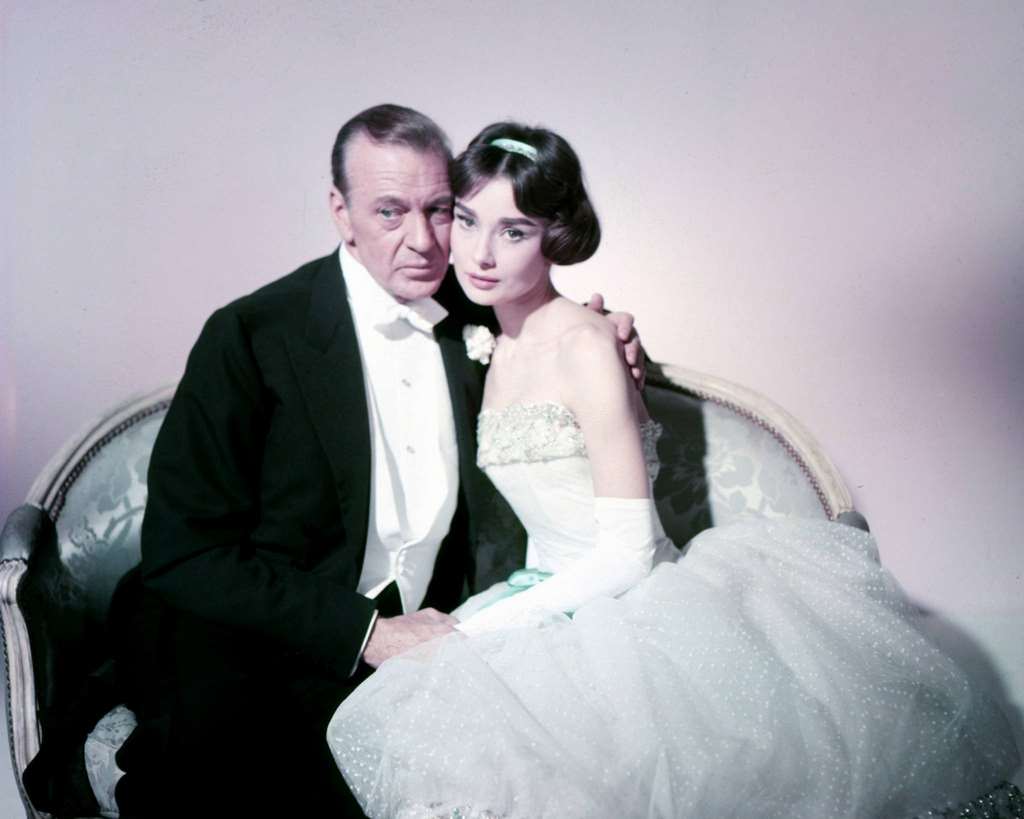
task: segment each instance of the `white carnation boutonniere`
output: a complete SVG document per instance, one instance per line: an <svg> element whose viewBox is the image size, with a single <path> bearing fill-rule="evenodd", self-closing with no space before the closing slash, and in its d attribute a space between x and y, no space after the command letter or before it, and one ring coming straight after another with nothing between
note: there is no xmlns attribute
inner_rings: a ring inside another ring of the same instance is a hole
<svg viewBox="0 0 1024 819"><path fill-rule="evenodd" d="M496 339L488 327L481 325L468 325L463 328L463 338L466 345L467 357L484 365L488 364L496 346Z"/></svg>

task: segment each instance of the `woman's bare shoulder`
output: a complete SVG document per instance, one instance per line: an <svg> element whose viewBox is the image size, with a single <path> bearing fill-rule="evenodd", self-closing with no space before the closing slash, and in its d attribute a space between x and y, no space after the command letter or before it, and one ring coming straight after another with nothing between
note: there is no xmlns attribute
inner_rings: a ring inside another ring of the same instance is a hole
<svg viewBox="0 0 1024 819"><path fill-rule="evenodd" d="M567 403L570 407L586 403L600 395L603 401L608 399L608 390L620 391L626 374L621 344L617 337L614 326L603 316L578 305L572 305L573 311L567 311L567 321L559 338L557 356L559 376Z"/></svg>
<svg viewBox="0 0 1024 819"><path fill-rule="evenodd" d="M617 351L619 344L614 325L603 316L581 305L566 300L560 305L562 330L559 336L558 343L560 357L606 357L610 352Z"/></svg>
<svg viewBox="0 0 1024 819"><path fill-rule="evenodd" d="M623 410L628 409L636 420L644 420L648 417L639 392L635 389L625 361L622 344L617 335L615 326L602 315L579 305L570 303L565 315L569 319L559 340L558 360L564 403L579 414L595 407L604 410L620 404Z"/></svg>

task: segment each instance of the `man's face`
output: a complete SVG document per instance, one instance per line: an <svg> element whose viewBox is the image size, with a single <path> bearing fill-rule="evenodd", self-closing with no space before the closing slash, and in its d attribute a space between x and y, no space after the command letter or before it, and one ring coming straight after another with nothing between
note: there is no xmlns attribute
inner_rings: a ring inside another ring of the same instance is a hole
<svg viewBox="0 0 1024 819"><path fill-rule="evenodd" d="M447 270L452 213L452 198L445 157L436 153L420 153L407 146L375 143L363 133L353 138L346 147L345 162L348 192L344 197L336 188L330 195L331 211L343 240L354 257L363 264L378 283L399 300L406 301L432 295L438 288Z"/></svg>

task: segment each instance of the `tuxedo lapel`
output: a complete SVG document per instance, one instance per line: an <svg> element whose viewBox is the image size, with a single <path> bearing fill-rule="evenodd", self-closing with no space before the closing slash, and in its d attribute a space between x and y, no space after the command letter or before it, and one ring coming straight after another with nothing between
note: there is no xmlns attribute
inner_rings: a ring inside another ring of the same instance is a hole
<svg viewBox="0 0 1024 819"><path fill-rule="evenodd" d="M333 254L325 259L313 283L307 321L303 337L289 337L287 349L309 414L333 473L349 542L361 550L365 548L368 520L371 475L369 422L362 366L354 327L337 254Z"/></svg>
<svg viewBox="0 0 1024 819"><path fill-rule="evenodd" d="M476 420L481 401L483 380L480 365L470 360L467 356L465 344L462 338L462 323L450 315L436 327L435 332L442 354L454 418L458 447L460 484L472 504L477 491L476 446Z"/></svg>

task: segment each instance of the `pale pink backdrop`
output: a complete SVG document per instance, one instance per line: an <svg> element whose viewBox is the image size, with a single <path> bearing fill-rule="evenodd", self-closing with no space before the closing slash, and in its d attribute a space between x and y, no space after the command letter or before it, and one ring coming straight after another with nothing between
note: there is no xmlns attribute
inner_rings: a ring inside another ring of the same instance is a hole
<svg viewBox="0 0 1024 819"><path fill-rule="evenodd" d="M1017 2L783 3L690 2L330 2L275 3L37 2L0 2L0 172L3 218L0 306L0 514L20 503L35 474L64 438L115 401L177 379L200 324L213 308L331 249L336 239L326 213L329 148L340 122L367 105L392 100L423 109L448 129L457 148L487 121L510 116L550 125L572 140L583 158L607 237L595 259L558 277L566 293L582 299L595 289L635 313L651 356L739 381L773 397L810 427L845 475L880 541L882 557L914 598L960 629L969 653L1018 707L1024 702L1021 505L1024 447L1024 7ZM16 815L18 805L10 772L0 775L0 814Z"/></svg>

